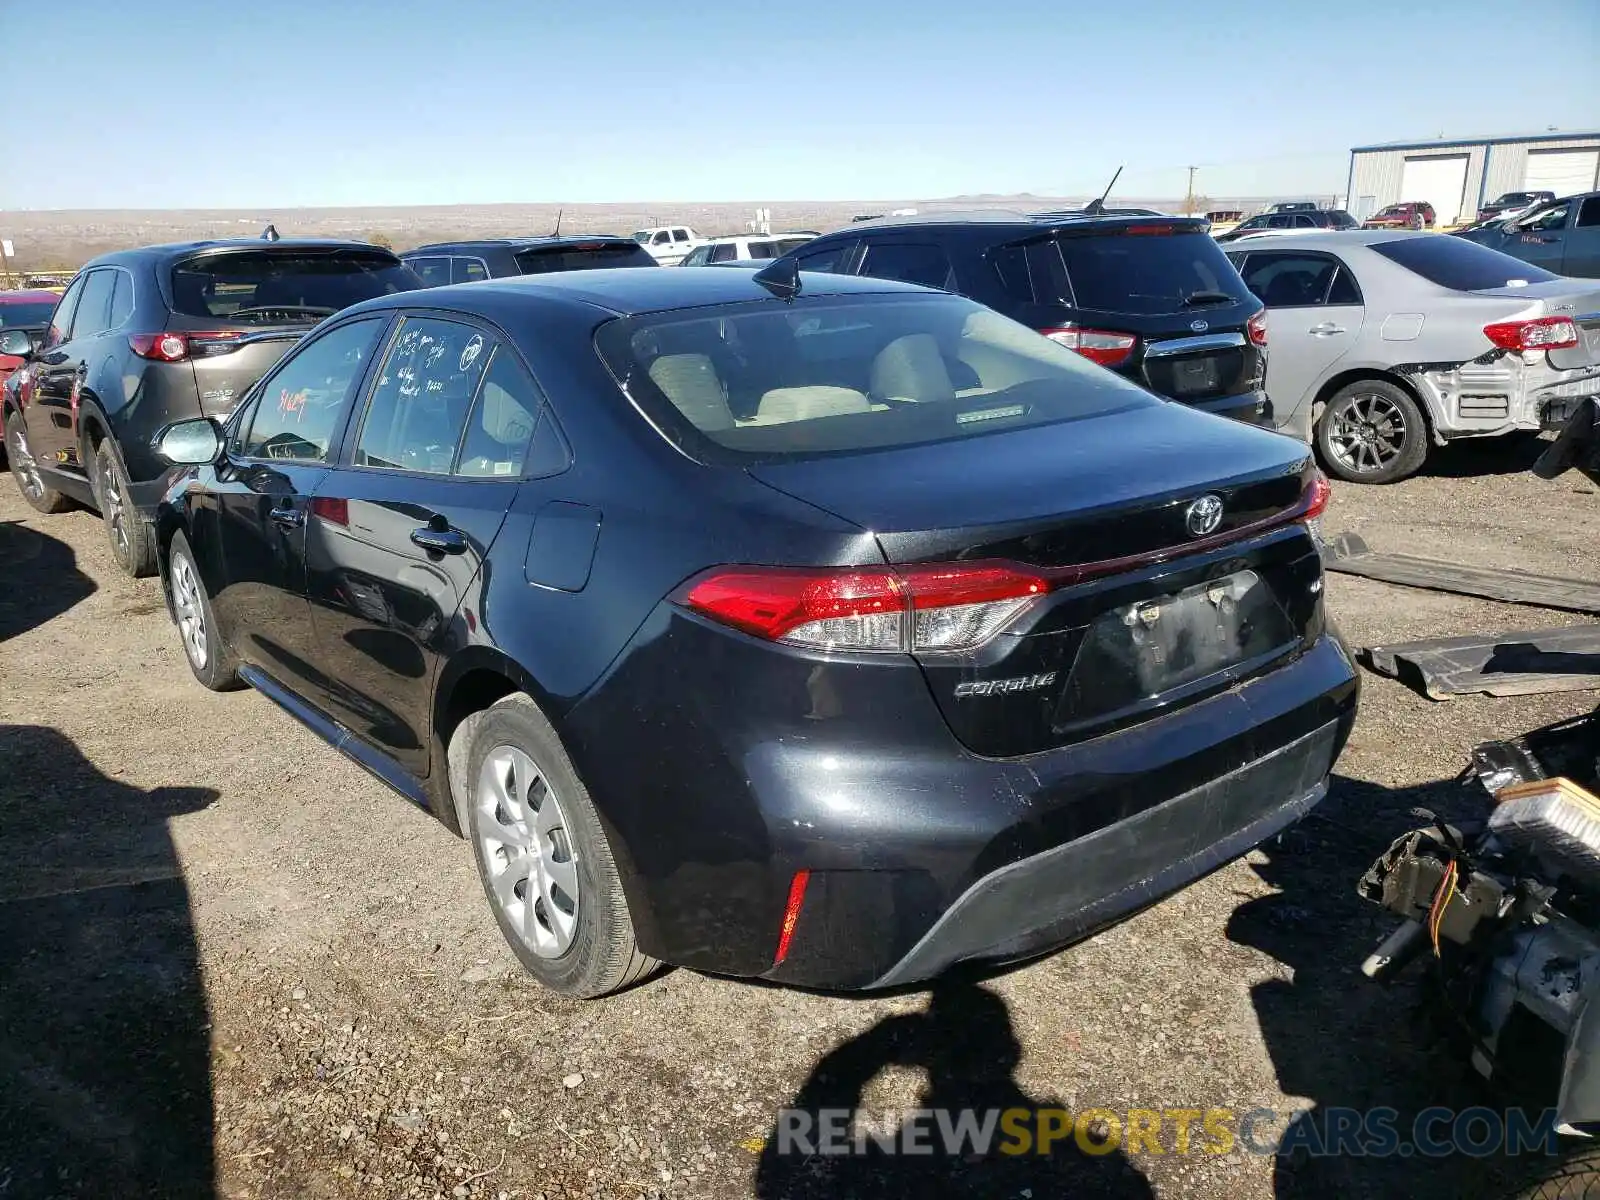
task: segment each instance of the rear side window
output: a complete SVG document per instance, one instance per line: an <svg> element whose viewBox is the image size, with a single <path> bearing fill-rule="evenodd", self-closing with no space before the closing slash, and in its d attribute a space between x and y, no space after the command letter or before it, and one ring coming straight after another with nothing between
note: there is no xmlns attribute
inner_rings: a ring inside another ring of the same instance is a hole
<svg viewBox="0 0 1600 1200"><path fill-rule="evenodd" d="M496 342L474 326L431 318L407 318L394 338L368 402L357 443L354 465L439 474L449 474L480 382Z"/></svg>
<svg viewBox="0 0 1600 1200"><path fill-rule="evenodd" d="M1372 251L1438 286L1457 291L1496 289L1523 283L1539 283L1555 280L1557 276L1538 267L1463 238L1446 235L1429 235L1371 244Z"/></svg>
<svg viewBox="0 0 1600 1200"><path fill-rule="evenodd" d="M1283 252L1258 252L1250 254L1244 276L1245 286L1269 308L1305 307L1322 304L1339 264L1330 257Z"/></svg>
<svg viewBox="0 0 1600 1200"><path fill-rule="evenodd" d="M1582 228L1600 227L1600 195L1587 198L1583 201L1577 218L1576 226Z"/></svg>
<svg viewBox="0 0 1600 1200"><path fill-rule="evenodd" d="M800 269L806 271L837 273L844 271L857 244L855 240L847 239L809 252L796 255L796 260Z"/></svg>
<svg viewBox="0 0 1600 1200"><path fill-rule="evenodd" d="M1052 244L1058 248L1076 304L1083 309L1156 315L1181 311L1197 293L1220 293L1243 300L1244 290L1232 265L1209 234L1195 232L1166 235L1121 234L1059 237Z"/></svg>
<svg viewBox="0 0 1600 1200"><path fill-rule="evenodd" d="M248 431L238 448L245 457L318 462L327 462L351 392L363 374L388 318L361 319L340 326L294 352L262 387Z"/></svg>
<svg viewBox="0 0 1600 1200"><path fill-rule="evenodd" d="M636 243L619 241L572 244L548 249L538 248L522 251L516 255L516 262L522 274L534 274L623 267L654 266L656 260Z"/></svg>
<svg viewBox="0 0 1600 1200"><path fill-rule="evenodd" d="M534 383L508 348L502 344L495 349L470 415L455 471L458 475L477 478L515 478L523 475L528 465L528 452L542 408L542 400Z"/></svg>
<svg viewBox="0 0 1600 1200"><path fill-rule="evenodd" d="M877 278L895 280L940 289L952 289L955 283L953 270L948 257L940 246L929 244L902 243L869 243L864 261L859 273Z"/></svg>
<svg viewBox="0 0 1600 1200"><path fill-rule="evenodd" d="M809 236L776 240L773 244L774 249L770 252L772 257L781 257L792 253L812 240Z"/></svg>
<svg viewBox="0 0 1600 1200"><path fill-rule="evenodd" d="M425 287L447 286L450 282L450 261L449 257L438 257L424 257L408 259L406 263L421 280Z"/></svg>
<svg viewBox="0 0 1600 1200"><path fill-rule="evenodd" d="M127 271L117 270L114 290L112 298L109 329L119 329L132 317L134 305L132 276Z"/></svg>
<svg viewBox="0 0 1600 1200"><path fill-rule="evenodd" d="M452 283L462 283L480 281L490 277L486 266L481 259L461 256L452 259Z"/></svg>
<svg viewBox="0 0 1600 1200"><path fill-rule="evenodd" d="M104 332L111 327L110 317L111 303L119 272L111 269L98 269L89 273L83 291L71 335L74 340L85 337L92 337Z"/></svg>
<svg viewBox="0 0 1600 1200"><path fill-rule="evenodd" d="M413 288L415 284L399 260L382 252L356 250L327 252L244 250L207 254L180 262L171 271L173 310L181 316L260 324L314 323L360 301Z"/></svg>
<svg viewBox="0 0 1600 1200"><path fill-rule="evenodd" d="M1330 286L1326 303L1330 305L1359 305L1363 303L1360 291L1352 275L1347 267L1341 265Z"/></svg>
<svg viewBox="0 0 1600 1200"><path fill-rule="evenodd" d="M1013 299L1025 303L1035 303L1035 296L1029 273L1026 249L1020 245L1001 246L989 253L988 257L1006 294Z"/></svg>

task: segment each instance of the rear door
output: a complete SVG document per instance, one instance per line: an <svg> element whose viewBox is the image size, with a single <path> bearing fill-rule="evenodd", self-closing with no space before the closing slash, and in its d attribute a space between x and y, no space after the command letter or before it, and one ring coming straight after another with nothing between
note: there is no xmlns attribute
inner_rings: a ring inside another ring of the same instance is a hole
<svg viewBox="0 0 1600 1200"><path fill-rule="evenodd" d="M1567 233L1561 273L1570 276L1600 279L1600 194L1585 197L1581 202L1574 225Z"/></svg>
<svg viewBox="0 0 1600 1200"><path fill-rule="evenodd" d="M307 538L308 585L319 666L329 677L333 717L419 777L427 774L432 686L440 660L465 639L462 623L476 621L472 605L461 611L518 488L541 405L527 371L495 331L461 317L407 314L394 332L338 466L315 496Z"/></svg>
<svg viewBox="0 0 1600 1200"><path fill-rule="evenodd" d="M1364 322L1365 310L1359 286L1347 266L1335 255L1317 252L1274 250L1238 252L1230 256L1239 266L1245 285L1267 306L1269 338L1267 386L1277 424L1303 436L1309 433L1309 405L1320 383L1331 375L1336 363L1355 345Z"/></svg>

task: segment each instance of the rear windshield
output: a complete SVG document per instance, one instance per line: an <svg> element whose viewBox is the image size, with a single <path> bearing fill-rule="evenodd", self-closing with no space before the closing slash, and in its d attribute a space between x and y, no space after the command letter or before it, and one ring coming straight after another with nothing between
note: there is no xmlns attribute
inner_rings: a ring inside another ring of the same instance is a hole
<svg viewBox="0 0 1600 1200"><path fill-rule="evenodd" d="M0 327L46 327L56 306L54 301L36 302L0 303Z"/></svg>
<svg viewBox="0 0 1600 1200"><path fill-rule="evenodd" d="M1439 286L1458 291L1493 289L1551 281L1559 277L1523 261L1468 240L1448 235L1429 235L1372 244L1371 250Z"/></svg>
<svg viewBox="0 0 1600 1200"><path fill-rule="evenodd" d="M1330 210L1328 213L1329 223L1331 227L1340 229L1356 227L1358 223L1351 214L1343 210Z"/></svg>
<svg viewBox="0 0 1600 1200"><path fill-rule="evenodd" d="M534 274L604 268L646 266L657 266L656 261L649 253L633 242L606 242L524 250L515 255L518 266L522 274Z"/></svg>
<svg viewBox="0 0 1600 1200"><path fill-rule="evenodd" d="M1182 311L1208 294L1222 294L1243 302L1248 294L1235 269L1209 234L1197 232L1172 235L1129 234L1061 237L1054 240L1066 277L1048 281L1034 277L1033 286L1039 303L1073 305L1084 309L1141 314L1162 314ZM1047 256L1047 265L1054 267L1053 256Z"/></svg>
<svg viewBox="0 0 1600 1200"><path fill-rule="evenodd" d="M361 301L418 287L418 279L393 256L367 251L321 253L253 250L206 255L181 262L172 269L173 310L183 316L262 324L314 322Z"/></svg>
<svg viewBox="0 0 1600 1200"><path fill-rule="evenodd" d="M723 462L769 461L946 441L1032 427L1157 403L1147 392L1046 338L962 297L927 296L804 297L790 305L766 301L637 316L610 321L596 334L599 354L623 390L666 436L692 457Z"/></svg>

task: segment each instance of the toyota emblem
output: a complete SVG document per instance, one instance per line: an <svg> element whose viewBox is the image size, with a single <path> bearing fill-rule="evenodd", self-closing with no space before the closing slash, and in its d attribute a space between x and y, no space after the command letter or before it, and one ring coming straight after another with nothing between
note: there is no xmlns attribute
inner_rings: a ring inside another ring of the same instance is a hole
<svg viewBox="0 0 1600 1200"><path fill-rule="evenodd" d="M1195 500L1188 506L1185 516L1185 526L1192 537L1204 537L1216 531L1221 523L1223 512L1223 503L1216 494L1207 494Z"/></svg>
<svg viewBox="0 0 1600 1200"><path fill-rule="evenodd" d="M1208 322L1202 319L1196 319L1190 323L1190 329L1196 333L1201 333L1205 331L1209 328Z"/></svg>

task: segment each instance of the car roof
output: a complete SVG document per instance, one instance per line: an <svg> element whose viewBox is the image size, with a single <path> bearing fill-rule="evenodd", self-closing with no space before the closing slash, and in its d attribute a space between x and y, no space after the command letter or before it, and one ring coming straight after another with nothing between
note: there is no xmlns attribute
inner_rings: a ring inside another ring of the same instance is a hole
<svg viewBox="0 0 1600 1200"><path fill-rule="evenodd" d="M1022 231L1039 232L1055 228L1080 228L1091 225L1110 226L1146 223L1153 219L1191 224L1200 231L1210 224L1203 217L1166 214L1149 210L1113 209L1101 214L1091 215L1075 211L1029 213L999 209L986 209L919 214L900 217L886 217L857 222L824 236L849 235L876 229L905 227L910 228L963 225L980 226L1008 226Z"/></svg>
<svg viewBox="0 0 1600 1200"><path fill-rule="evenodd" d="M56 292L44 289L19 289L8 291L0 291L0 304L42 303L47 302L54 303L60 300L60 295Z"/></svg>
<svg viewBox="0 0 1600 1200"><path fill-rule="evenodd" d="M1450 237L1451 235L1423 231L1384 229L1323 230L1275 231L1224 245L1223 250L1228 251L1246 241L1251 249L1269 249L1277 245L1280 237L1284 246L1296 249L1334 249L1373 245L1415 238L1427 238Z"/></svg>
<svg viewBox="0 0 1600 1200"><path fill-rule="evenodd" d="M412 292L401 292L367 301L347 311L416 306L458 310L491 316L521 301L537 297L583 304L621 316L776 298L753 280L755 272L687 269L645 271L635 268L612 268L491 279ZM803 272L801 296L878 294L945 295L934 289L871 277Z"/></svg>
<svg viewBox="0 0 1600 1200"><path fill-rule="evenodd" d="M227 251L261 251L284 252L299 250L322 250L339 249L369 251L381 254L394 254L391 250L369 243L346 239L284 238L272 240L253 238L200 240L190 242L157 244L115 251L95 257L84 269L103 263L151 258L176 260L188 256Z"/></svg>
<svg viewBox="0 0 1600 1200"><path fill-rule="evenodd" d="M734 235L720 235L704 239L705 243L710 245L754 241L765 241L783 238L798 237L815 237L820 236L816 231L804 230L781 230L768 233L749 233Z"/></svg>
<svg viewBox="0 0 1600 1200"><path fill-rule="evenodd" d="M590 234L577 233L569 234L490 239L473 239L425 244L403 252L401 256L405 257L427 253L508 248L515 250L537 247L550 248L580 243L605 242L633 244L632 239L611 234Z"/></svg>

